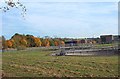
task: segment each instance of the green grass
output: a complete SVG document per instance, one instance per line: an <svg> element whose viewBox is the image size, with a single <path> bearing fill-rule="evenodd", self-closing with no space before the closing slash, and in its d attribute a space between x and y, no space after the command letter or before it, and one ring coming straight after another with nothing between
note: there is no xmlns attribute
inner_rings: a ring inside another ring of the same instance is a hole
<svg viewBox="0 0 120 79"><path fill-rule="evenodd" d="M24 51L8 52L4 52L2 55L2 62L3 60L2 66L3 74L8 77L56 77L92 77L111 77L118 76L118 57L116 56L100 56L94 57L96 56L90 57L72 56L52 56L48 55L52 52L48 51L45 51L36 50L32 51Z"/></svg>

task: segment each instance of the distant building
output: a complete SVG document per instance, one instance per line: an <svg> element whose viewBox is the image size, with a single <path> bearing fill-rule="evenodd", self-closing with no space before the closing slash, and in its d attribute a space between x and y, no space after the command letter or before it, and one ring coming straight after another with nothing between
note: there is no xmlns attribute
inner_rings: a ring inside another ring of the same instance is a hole
<svg viewBox="0 0 120 79"><path fill-rule="evenodd" d="M104 35L100 36L101 43L105 43L106 44L118 42L120 41L120 35Z"/></svg>
<svg viewBox="0 0 120 79"><path fill-rule="evenodd" d="M119 42L120 40L120 35L114 35L113 38L113 42Z"/></svg>
<svg viewBox="0 0 120 79"><path fill-rule="evenodd" d="M77 41L75 40L68 40L70 41L65 41L65 46L76 46L77 45Z"/></svg>
<svg viewBox="0 0 120 79"><path fill-rule="evenodd" d="M87 39L82 39L81 38L80 43L83 44L87 43Z"/></svg>
<svg viewBox="0 0 120 79"><path fill-rule="evenodd" d="M102 45L103 44L107 44L112 43L114 38L113 39L113 35L103 35L101 36L100 37Z"/></svg>

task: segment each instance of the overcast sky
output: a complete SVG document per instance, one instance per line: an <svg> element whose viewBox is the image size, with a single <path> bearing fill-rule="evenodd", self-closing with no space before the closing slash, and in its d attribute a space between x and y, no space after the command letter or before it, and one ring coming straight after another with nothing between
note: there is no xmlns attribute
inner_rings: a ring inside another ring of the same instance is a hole
<svg viewBox="0 0 120 79"><path fill-rule="evenodd" d="M3 15L0 14L1 17L2 15L2 22L0 20L0 27L2 23L2 36L3 35L8 39L13 35L16 33L25 34L31 34L37 36L43 37L44 36L50 36L67 37L80 38L93 37L97 37L104 34L118 34L118 3L116 2L112 2L114 0L111 0L111 2L107 2L109 0L107 0L104 2L95 2L92 0L93 2L86 2L77 2L73 2L65 0L65 2L54 2L56 0L52 0L53 2L52 2L45 0L45 2L40 1L36 0L36 2L32 2L34 0L31 0L31 2L27 2L23 2L27 9L27 15L24 17L27 19L22 18L21 14L20 16L21 11L19 8L19 10L14 8L7 12L2 14ZM1 26L0 28L1 30Z"/></svg>

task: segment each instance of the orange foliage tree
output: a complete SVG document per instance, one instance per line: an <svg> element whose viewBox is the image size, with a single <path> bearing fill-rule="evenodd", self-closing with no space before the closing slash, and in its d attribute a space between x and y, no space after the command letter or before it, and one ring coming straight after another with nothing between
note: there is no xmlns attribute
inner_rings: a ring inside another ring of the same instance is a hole
<svg viewBox="0 0 120 79"><path fill-rule="evenodd" d="M12 44L13 45L11 40L6 40L6 41L8 48L12 48Z"/></svg>
<svg viewBox="0 0 120 79"><path fill-rule="evenodd" d="M47 47L51 46L50 45L49 39L44 39L43 44L43 46Z"/></svg>
<svg viewBox="0 0 120 79"><path fill-rule="evenodd" d="M34 37L35 46L37 47L41 46L42 42L41 42L40 38Z"/></svg>
<svg viewBox="0 0 120 79"><path fill-rule="evenodd" d="M59 42L57 41L55 41L54 44L55 46L59 46Z"/></svg>
<svg viewBox="0 0 120 79"><path fill-rule="evenodd" d="M21 39L20 42L21 45L26 46L27 46L27 41L25 39Z"/></svg>
<svg viewBox="0 0 120 79"><path fill-rule="evenodd" d="M12 44L12 48L15 48L16 45L14 40L12 38L11 40Z"/></svg>
<svg viewBox="0 0 120 79"><path fill-rule="evenodd" d="M43 46L47 47L52 46L64 46L65 45L64 40L65 39L59 38L41 38L35 37L32 35L26 35L22 34L24 35L20 34L16 33L16 34L12 36L10 40L4 41L7 42L7 46L10 48L17 48L21 46L26 47L36 47Z"/></svg>
<svg viewBox="0 0 120 79"><path fill-rule="evenodd" d="M63 41L61 41L61 46L65 46L65 42Z"/></svg>

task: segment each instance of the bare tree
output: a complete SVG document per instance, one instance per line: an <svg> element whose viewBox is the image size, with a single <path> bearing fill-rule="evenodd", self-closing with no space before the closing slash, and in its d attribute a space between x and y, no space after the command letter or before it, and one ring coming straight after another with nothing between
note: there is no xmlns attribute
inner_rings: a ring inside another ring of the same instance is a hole
<svg viewBox="0 0 120 79"><path fill-rule="evenodd" d="M8 0L3 2L8 5L0 7L0 11L1 10L4 12L6 12L12 8L21 8L22 11L21 14L24 18L25 17L27 9L26 8L19 0L15 1L16 0Z"/></svg>

